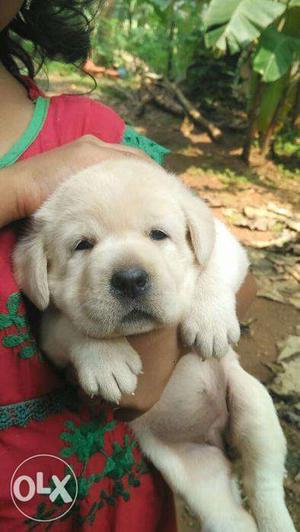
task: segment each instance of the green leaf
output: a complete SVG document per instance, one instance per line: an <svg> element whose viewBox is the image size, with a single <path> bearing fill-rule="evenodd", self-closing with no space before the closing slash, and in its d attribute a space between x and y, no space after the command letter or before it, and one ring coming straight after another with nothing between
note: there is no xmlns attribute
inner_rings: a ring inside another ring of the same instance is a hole
<svg viewBox="0 0 300 532"><path fill-rule="evenodd" d="M276 81L279 79L289 70L297 56L300 57L300 39L295 38L278 31L273 27L269 27L263 34L253 60L253 69L262 76L262 81L268 83Z"/></svg>
<svg viewBox="0 0 300 532"><path fill-rule="evenodd" d="M268 127L275 113L281 99L286 88L287 81L286 76L284 76L275 82L268 84L264 86L263 91L261 98L259 111L257 121L257 127L260 132L264 132Z"/></svg>
<svg viewBox="0 0 300 532"><path fill-rule="evenodd" d="M214 47L226 53L227 47L231 53L235 53L249 44L259 37L262 31L281 15L285 11L286 7L284 4L271 0L212 0L207 10L204 15L204 23L206 30L205 42L207 46Z"/></svg>
<svg viewBox="0 0 300 532"><path fill-rule="evenodd" d="M290 0L289 5L289 9L292 8L296 7L300 7L300 0Z"/></svg>
<svg viewBox="0 0 300 532"><path fill-rule="evenodd" d="M170 0L150 0L152 1L148 3L150 3L154 6L161 10L161 11L165 11L170 5Z"/></svg>

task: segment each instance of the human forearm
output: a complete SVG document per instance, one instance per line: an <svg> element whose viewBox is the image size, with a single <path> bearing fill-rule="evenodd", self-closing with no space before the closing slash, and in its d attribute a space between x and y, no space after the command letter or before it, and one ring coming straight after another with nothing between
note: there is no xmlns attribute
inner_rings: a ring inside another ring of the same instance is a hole
<svg viewBox="0 0 300 532"><path fill-rule="evenodd" d="M120 405L126 408L120 412L120 416L124 419L129 419L149 410L159 399L170 377L179 358L185 354L188 350L180 342L176 328L165 328L140 335L129 337L128 339L134 349L138 351L143 363L143 374L138 377L138 385L134 396L123 396ZM237 294L237 312L239 320L243 319L245 314L255 298L256 290L256 285L254 276L249 273Z"/></svg>
<svg viewBox="0 0 300 532"><path fill-rule="evenodd" d="M129 155L149 159L142 151L126 146L105 143L95 137L86 135L68 144L18 162L9 167L0 170L0 227L18 219L27 217L37 210L50 194L54 191L61 181L83 169L108 159L124 157Z"/></svg>
<svg viewBox="0 0 300 532"><path fill-rule="evenodd" d="M30 216L42 203L64 177L72 172L63 161L59 161L59 154L58 150L53 150L44 154L36 156L26 160L17 162L11 166L0 170L0 195L1 199L0 212L0 227L16 220Z"/></svg>
<svg viewBox="0 0 300 532"><path fill-rule="evenodd" d="M20 200L20 196L19 192L23 187L23 182L27 179L21 172L18 176L18 172L13 171L12 167L0 169L0 228L21 217L19 214L20 208L19 202Z"/></svg>

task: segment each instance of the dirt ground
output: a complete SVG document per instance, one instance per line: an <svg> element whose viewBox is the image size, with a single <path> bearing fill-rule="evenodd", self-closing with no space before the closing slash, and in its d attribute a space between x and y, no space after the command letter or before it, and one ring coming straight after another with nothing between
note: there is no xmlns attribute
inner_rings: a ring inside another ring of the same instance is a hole
<svg viewBox="0 0 300 532"><path fill-rule="evenodd" d="M230 138L221 147L212 143L206 133L189 132L183 125L181 121L152 108L139 123L142 132L172 150L172 154L168 158L168 166L175 172L202 197L208 200L217 216L228 222L221 212L221 206L241 209L245 206L263 206L268 202L273 202L277 205L299 210L300 190L300 182L284 180L272 163L263 164L258 154L252 159L251 171L237 158L240 148L235 143L235 138ZM288 336L294 334L300 321L299 310L292 306L257 296L244 321L251 323L251 328L244 330L238 348L243 367L266 385L272 380L271 364L277 360L278 353L277 344ZM297 528L300 532L300 482L293 482L300 470L300 435L299 428L282 420L282 425L288 440L289 456L287 466L289 475L286 484L286 492L287 502ZM187 532L193 530L201 530L200 526L182 502L178 500L177 505L181 532ZM230 225L233 231L245 245L249 246L252 240L273 238L271 232L262 233ZM234 179L230 171L240 175L250 175L246 182ZM206 174L206 166L210 171ZM225 179L221 173L225 171ZM226 172L229 178L226 181Z"/></svg>
<svg viewBox="0 0 300 532"><path fill-rule="evenodd" d="M264 209L266 205L270 204L299 213L300 193L300 182L290 172L288 175L272 163L263 161L257 152L252 157L250 169L237 157L241 150L241 135L228 130L224 136L223 142L219 144L212 143L206 133L195 130L190 124L153 107L147 108L143 116L136 118L134 110L134 94L122 97L104 89L94 91L93 96L115 107L127 122L133 125L141 132L171 150L167 163L168 167L180 175L182 179L208 201L216 215L230 223L233 215L240 213L248 207ZM295 330L299 322L299 306L290 304L286 298L284 303L263 297L257 297L244 321L243 333L238 349L243 367L268 386L274 377L272 366L278 358L278 343L291 335L300 334ZM287 465L286 494L287 502L294 519L296 527L300 532L300 423L292 422L287 414L290 405L285 403L284 416L289 421L282 419L282 425L287 437L289 451ZM251 249L257 249L257 242L270 240L278 236L278 230L255 230L232 223L231 227L243 243ZM181 532L200 530L200 526L182 503L178 502L178 510ZM51 76L49 88L50 93L79 91L78 82L73 83L58 76ZM280 404L279 398L274 396L276 403ZM298 397L298 410L300 398Z"/></svg>

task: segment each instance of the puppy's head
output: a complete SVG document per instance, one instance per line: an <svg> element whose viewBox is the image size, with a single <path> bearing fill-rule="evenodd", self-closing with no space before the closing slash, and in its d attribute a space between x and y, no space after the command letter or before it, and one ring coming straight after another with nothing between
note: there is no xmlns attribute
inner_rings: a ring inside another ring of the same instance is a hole
<svg viewBox="0 0 300 532"><path fill-rule="evenodd" d="M157 166L147 162L129 159L122 159L114 161L107 161L82 172L61 185L34 217L32 228L27 237L19 242L15 250L14 259L16 278L21 288L37 307L42 310L46 309L50 302L63 312L86 334L97 337L128 334L145 331L159 326L178 323L189 308L196 277L205 266L214 244L214 224L210 212L203 202L191 194L176 178Z"/></svg>

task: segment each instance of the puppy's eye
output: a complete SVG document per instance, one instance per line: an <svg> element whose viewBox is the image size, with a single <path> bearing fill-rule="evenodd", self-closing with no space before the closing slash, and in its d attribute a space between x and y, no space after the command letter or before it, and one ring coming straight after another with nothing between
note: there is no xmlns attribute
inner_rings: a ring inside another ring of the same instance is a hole
<svg viewBox="0 0 300 532"><path fill-rule="evenodd" d="M149 235L152 240L157 240L155 241L163 240L169 237L168 236L165 232L164 232L160 230L156 229L152 229L154 230L151 230L150 235Z"/></svg>
<svg viewBox="0 0 300 532"><path fill-rule="evenodd" d="M74 248L74 251L79 251L88 250L93 248L95 244L91 241L87 239L83 239L79 241Z"/></svg>

